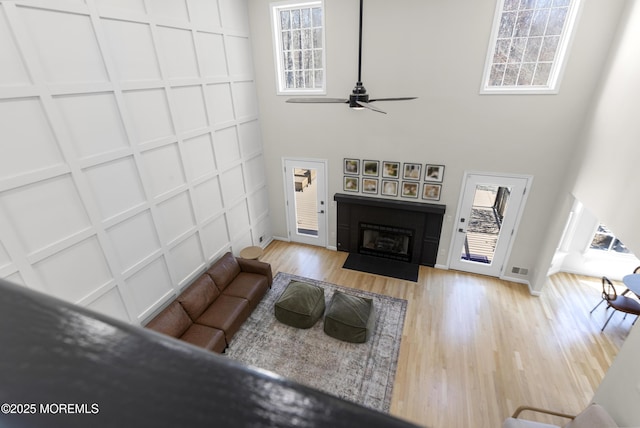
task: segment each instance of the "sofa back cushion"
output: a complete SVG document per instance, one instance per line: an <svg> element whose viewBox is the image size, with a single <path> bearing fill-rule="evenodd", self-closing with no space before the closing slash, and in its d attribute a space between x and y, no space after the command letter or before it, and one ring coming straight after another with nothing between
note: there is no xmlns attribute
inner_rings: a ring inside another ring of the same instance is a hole
<svg viewBox="0 0 640 428"><path fill-rule="evenodd" d="M146 325L146 327L153 330L179 339L182 335L193 323L181 305L176 301L175 300Z"/></svg>
<svg viewBox="0 0 640 428"><path fill-rule="evenodd" d="M618 426L605 409L601 406L595 403L590 405L565 426L565 428L614 428Z"/></svg>
<svg viewBox="0 0 640 428"><path fill-rule="evenodd" d="M222 291L226 288L241 271L240 266L234 256L229 251L225 255L212 265L212 267L208 270L208 274L212 277L217 287Z"/></svg>
<svg viewBox="0 0 640 428"><path fill-rule="evenodd" d="M211 304L220 294L220 292L209 275L205 273L197 279L178 296L178 300L191 319L192 320L196 320Z"/></svg>

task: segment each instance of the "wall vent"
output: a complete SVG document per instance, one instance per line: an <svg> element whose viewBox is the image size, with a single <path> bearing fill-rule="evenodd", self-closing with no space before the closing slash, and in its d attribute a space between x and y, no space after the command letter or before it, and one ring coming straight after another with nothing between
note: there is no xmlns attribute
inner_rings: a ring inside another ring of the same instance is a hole
<svg viewBox="0 0 640 428"><path fill-rule="evenodd" d="M512 273L522 275L527 275L528 273L528 268L514 267L512 269Z"/></svg>

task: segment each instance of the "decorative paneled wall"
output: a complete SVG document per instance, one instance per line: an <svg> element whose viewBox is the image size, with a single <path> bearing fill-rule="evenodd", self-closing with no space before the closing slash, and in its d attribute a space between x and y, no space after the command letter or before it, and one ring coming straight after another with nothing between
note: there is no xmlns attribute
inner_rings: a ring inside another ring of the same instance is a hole
<svg viewBox="0 0 640 428"><path fill-rule="evenodd" d="M250 46L246 0L25 0L0 2L0 277L136 324L145 321L228 249L238 253L244 246L265 244L271 237L265 173Z"/></svg>

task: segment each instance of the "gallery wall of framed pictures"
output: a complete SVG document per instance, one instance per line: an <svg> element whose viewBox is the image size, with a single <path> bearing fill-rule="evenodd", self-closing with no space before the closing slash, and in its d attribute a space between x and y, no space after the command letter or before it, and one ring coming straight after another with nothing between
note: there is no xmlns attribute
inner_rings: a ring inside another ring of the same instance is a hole
<svg viewBox="0 0 640 428"><path fill-rule="evenodd" d="M350 192L391 197L398 197L412 199L420 199L430 201L440 201L445 166L436 164L426 164L407 162L385 161L351 158L344 158L343 165L343 191Z"/></svg>

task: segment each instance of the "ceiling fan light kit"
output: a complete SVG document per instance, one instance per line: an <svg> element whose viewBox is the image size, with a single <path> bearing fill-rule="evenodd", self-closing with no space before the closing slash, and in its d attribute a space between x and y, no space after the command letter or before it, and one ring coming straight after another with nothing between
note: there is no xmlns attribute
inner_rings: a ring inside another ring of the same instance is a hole
<svg viewBox="0 0 640 428"><path fill-rule="evenodd" d="M416 99L418 97L404 97L390 98L370 99L364 86L361 79L362 42L363 0L360 0L359 31L358 73L358 79L352 93L348 99L336 98L292 98L287 100L288 103L342 103L349 104L350 108L358 110L367 109L385 114L387 113L371 105L370 102L383 101L400 101Z"/></svg>

